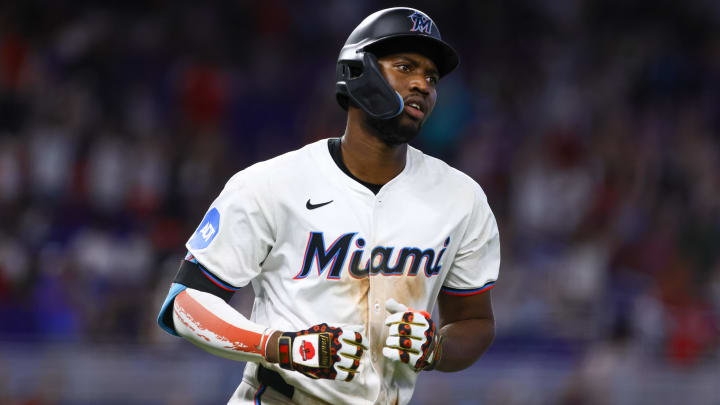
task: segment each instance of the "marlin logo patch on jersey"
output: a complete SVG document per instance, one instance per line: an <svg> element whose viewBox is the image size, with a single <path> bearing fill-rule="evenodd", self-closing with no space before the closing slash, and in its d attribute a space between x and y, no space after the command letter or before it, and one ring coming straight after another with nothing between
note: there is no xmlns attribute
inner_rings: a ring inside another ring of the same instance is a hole
<svg viewBox="0 0 720 405"><path fill-rule="evenodd" d="M422 266L425 277L431 277L440 273L442 267L441 260L450 240L448 236L439 252L431 248L421 249L417 247L401 247L394 255L395 247L389 246L376 246L369 252L369 256L362 265L366 241L361 237L355 239L356 233L346 233L337 238L329 247L325 247L324 236L322 232L310 232L301 270L294 278L301 279L308 276L314 263L320 277L328 269L327 279L340 279L343 270L346 266L352 278L363 278L376 275L393 276L417 276ZM351 243L354 239L356 250L350 254ZM349 264L345 265L349 255Z"/></svg>
<svg viewBox="0 0 720 405"><path fill-rule="evenodd" d="M433 22L429 17L417 11L413 12L409 17L413 24L413 26L409 31L416 32L423 32L429 35L431 35L432 26Z"/></svg>
<svg viewBox="0 0 720 405"><path fill-rule="evenodd" d="M195 232L189 243L190 247L194 249L202 249L207 248L219 231L220 214L217 208L212 208L205 216Z"/></svg>

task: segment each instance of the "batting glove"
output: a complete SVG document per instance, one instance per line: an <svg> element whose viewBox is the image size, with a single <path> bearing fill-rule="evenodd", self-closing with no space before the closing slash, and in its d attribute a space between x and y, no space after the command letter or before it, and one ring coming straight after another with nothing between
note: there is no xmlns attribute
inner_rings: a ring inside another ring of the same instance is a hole
<svg viewBox="0 0 720 405"><path fill-rule="evenodd" d="M353 326L333 327L323 323L297 332L283 332L279 338L278 345L279 365L285 369L298 371L307 376L316 379L329 379L351 381L356 373L361 372L360 359L367 348L367 337L363 335L364 328L360 326Z"/></svg>
<svg viewBox="0 0 720 405"><path fill-rule="evenodd" d="M385 321L385 325L389 326L389 334L382 352L386 358L407 364L417 372L424 370L430 370L434 368L440 357L442 336L436 333L436 326L428 313L411 309L390 298L386 303L386 308L390 314Z"/></svg>

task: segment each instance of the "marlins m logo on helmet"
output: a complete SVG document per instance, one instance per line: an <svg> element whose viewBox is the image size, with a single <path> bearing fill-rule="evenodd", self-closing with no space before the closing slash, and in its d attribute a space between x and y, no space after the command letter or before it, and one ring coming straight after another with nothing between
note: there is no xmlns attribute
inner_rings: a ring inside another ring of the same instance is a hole
<svg viewBox="0 0 720 405"><path fill-rule="evenodd" d="M433 22L429 17L415 10L409 17L413 23L413 26L410 31L417 32L423 32L429 35L431 34L432 26Z"/></svg>

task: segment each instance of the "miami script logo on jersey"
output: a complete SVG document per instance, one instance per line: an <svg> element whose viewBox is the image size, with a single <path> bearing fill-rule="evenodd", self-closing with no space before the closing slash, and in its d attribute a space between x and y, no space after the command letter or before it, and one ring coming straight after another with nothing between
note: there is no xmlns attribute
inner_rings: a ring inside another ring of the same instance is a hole
<svg viewBox="0 0 720 405"><path fill-rule="evenodd" d="M432 24L432 20L427 16L417 11L413 12L409 17L413 23L413 26L410 31L415 32L423 32L429 35L431 34Z"/></svg>
<svg viewBox="0 0 720 405"><path fill-rule="evenodd" d="M389 246L377 246L373 248L368 259L362 264L366 241L361 237L355 238L358 233L347 233L340 236L326 249L323 232L310 232L301 270L293 279L300 279L308 277L314 262L320 276L327 270L327 279L340 279L343 270L349 254L348 271L353 278L363 278L377 275L392 276L402 276L407 271L407 276L417 276L423 263L423 272L426 277L432 277L440 273L442 267L441 262L442 257L450 241L450 237L446 238L440 251L436 253L435 249L429 248L423 249L416 247L401 247L394 255L395 247ZM354 239L356 250L350 254L350 249Z"/></svg>

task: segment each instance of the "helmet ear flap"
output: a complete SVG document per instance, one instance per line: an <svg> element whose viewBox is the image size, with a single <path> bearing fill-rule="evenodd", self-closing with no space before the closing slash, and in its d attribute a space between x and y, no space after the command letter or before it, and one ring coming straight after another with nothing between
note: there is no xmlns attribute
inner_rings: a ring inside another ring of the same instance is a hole
<svg viewBox="0 0 720 405"><path fill-rule="evenodd" d="M404 108L403 100L399 93L394 90L381 73L376 57L370 52L359 52L362 56L362 64L360 74L356 76L357 68L350 62L342 61L337 64L337 75L341 78L336 85L338 102L346 109L350 101L361 108L374 118L379 119L389 119L398 116Z"/></svg>

